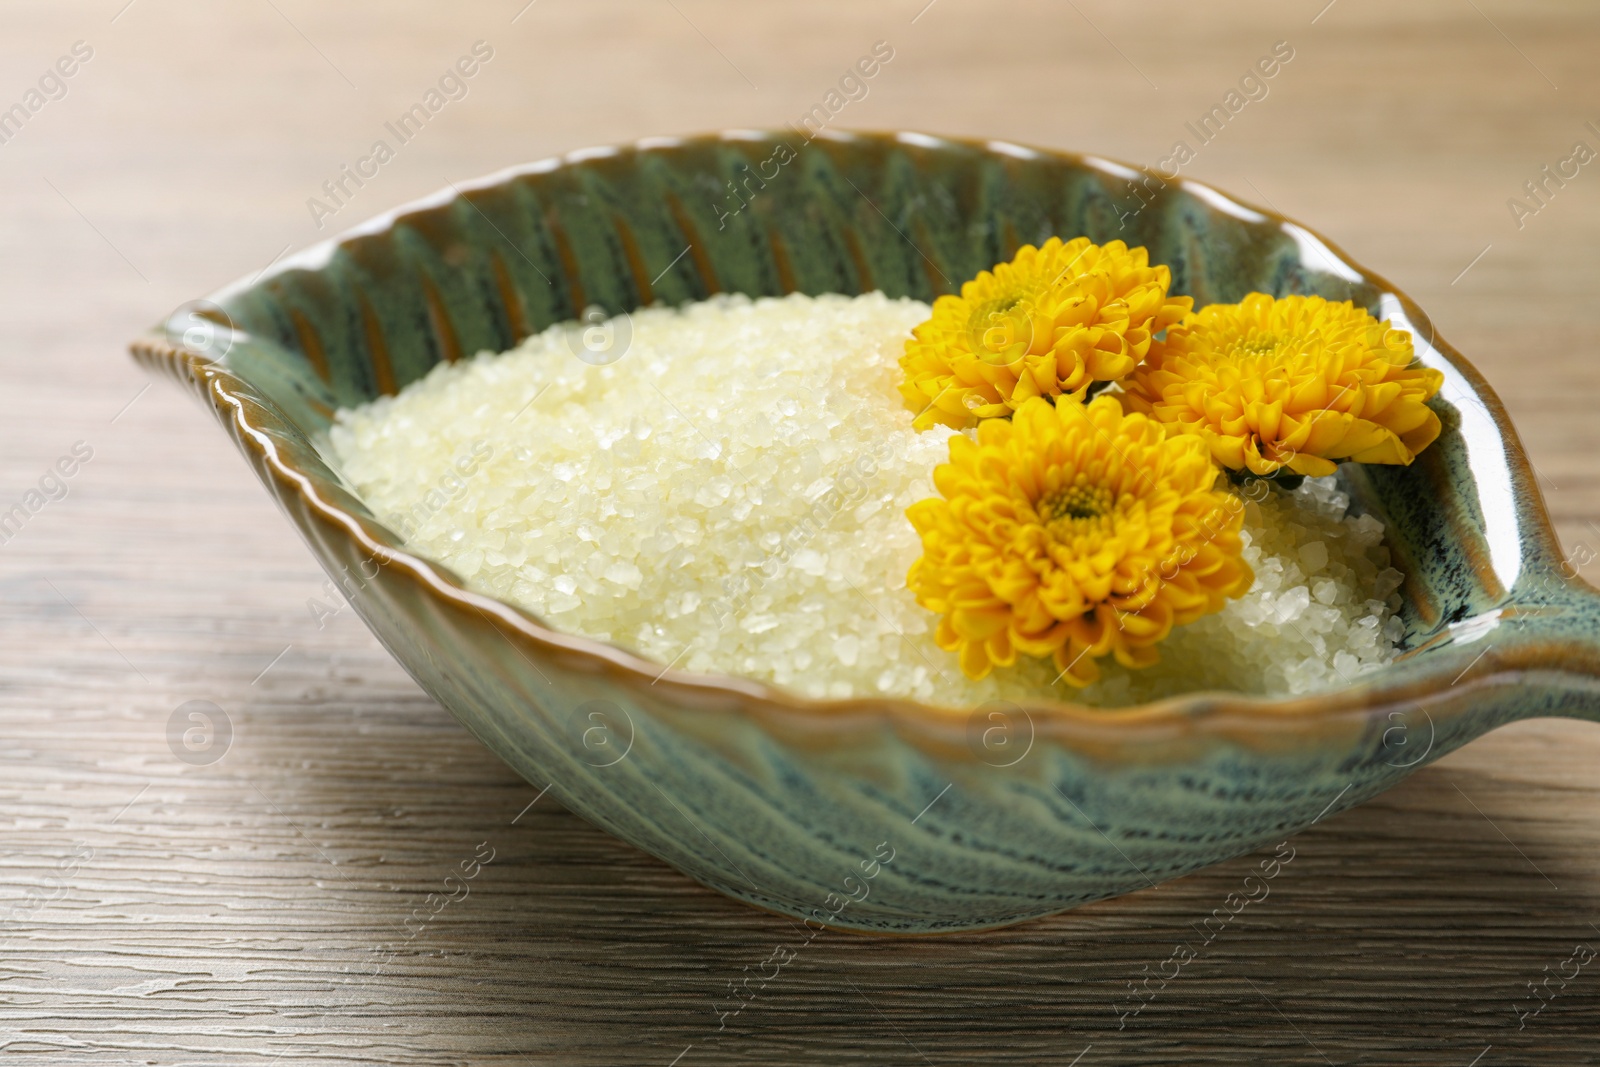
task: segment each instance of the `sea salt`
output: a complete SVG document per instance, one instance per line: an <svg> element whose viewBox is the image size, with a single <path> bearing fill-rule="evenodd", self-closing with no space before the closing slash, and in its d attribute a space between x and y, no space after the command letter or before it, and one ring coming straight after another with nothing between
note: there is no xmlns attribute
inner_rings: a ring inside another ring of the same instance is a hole
<svg viewBox="0 0 1600 1067"><path fill-rule="evenodd" d="M1120 706L1197 688L1292 694L1345 684L1391 659L1403 629L1395 615L1402 575L1391 567L1377 518L1355 513L1338 478L1308 479L1293 493L1275 489L1245 508L1245 558L1258 574L1253 589L1218 613L1173 631L1156 666L1132 671L1102 659L1103 679L1085 690L1069 689L1051 662L1028 660L973 683L932 639L937 620L907 590L904 576L921 549L904 509L934 492L931 471L948 457L948 428L917 433L895 389L904 339L929 313L928 305L874 293L859 297L716 298L679 309L653 308L632 313L626 353L605 367L575 359L568 326L554 327L507 353L442 364L395 396L339 412L329 436L333 453L346 478L413 549L458 571L472 588L517 604L558 628L614 641L664 665L753 677L811 697L900 696L953 705L1046 698Z"/></svg>

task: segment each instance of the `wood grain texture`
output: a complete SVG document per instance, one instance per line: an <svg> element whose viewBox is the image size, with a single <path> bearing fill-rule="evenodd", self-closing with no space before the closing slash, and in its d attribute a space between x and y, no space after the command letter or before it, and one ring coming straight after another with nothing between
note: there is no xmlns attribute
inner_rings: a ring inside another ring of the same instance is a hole
<svg viewBox="0 0 1600 1067"><path fill-rule="evenodd" d="M1593 290L1600 273L1600 173L1584 167L1518 228L1505 202L1582 140L1600 148L1600 11L1560 1L1238 3L1214 13L1176 2L794 4L562 2L346 4L30 3L0 13L0 108L9 106L79 39L95 54L0 150L0 512L82 440L94 455L0 552L0 1048L8 1064L391 1064L1076 1063L1600 1064L1600 962L1588 964L1536 1018L1528 989L1600 935L1600 732L1569 722L1526 723L1480 740L1379 799L1296 837L1294 861L1121 1030L1129 983L1164 963L1256 865L1252 858L1011 931L924 941L820 936L720 1032L729 983L801 937L789 922L725 900L588 826L511 774L416 688L347 609L318 622L323 577L203 413L169 384L146 385L122 352L127 338L175 306L333 231L436 187L557 151L657 134L798 121L878 39L896 53L837 124L1008 138L1157 164L1180 138L1198 150L1186 172L1307 221L1414 295L1498 388L1527 442L1566 544L1593 579L1600 542L1600 355ZM470 83L319 231L305 205L480 38L496 51ZM190 699L220 705L235 731L225 757L205 767L180 762L167 744L168 719ZM1296 56L1205 146L1185 130L1281 39ZM448 873L489 850L469 893L420 923Z"/></svg>

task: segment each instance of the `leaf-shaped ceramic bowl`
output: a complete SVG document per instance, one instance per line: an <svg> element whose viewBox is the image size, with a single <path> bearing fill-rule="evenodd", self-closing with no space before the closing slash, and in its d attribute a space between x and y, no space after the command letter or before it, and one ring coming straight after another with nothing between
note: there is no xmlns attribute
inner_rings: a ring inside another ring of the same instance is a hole
<svg viewBox="0 0 1600 1067"><path fill-rule="evenodd" d="M286 261L265 279L225 289L196 314L177 316L132 346L137 359L190 385L220 421L364 619L416 681L522 775L592 821L724 893L782 913L861 931L937 932L1004 925L1146 886L1266 845L1386 789L1425 763L1506 722L1539 714L1596 718L1600 700L1597 594L1568 576L1527 462L1497 398L1408 298L1306 229L1188 180L1164 182L1103 159L913 134L796 136L739 131L581 152L505 172L395 212ZM1112 711L1070 705L944 709L895 699L807 700L744 679L685 674L603 643L553 631L525 612L470 591L446 567L412 555L341 480L324 442L333 409L396 391L440 361L507 347L594 304L613 312L729 291L760 294L883 291L927 300L1051 234L1143 244L1197 303L1235 300L1252 290L1349 298L1415 334L1420 358L1443 372L1442 437L1413 466L1347 470L1357 500L1383 518L1404 573L1404 656L1347 688L1285 701L1204 692Z"/></svg>

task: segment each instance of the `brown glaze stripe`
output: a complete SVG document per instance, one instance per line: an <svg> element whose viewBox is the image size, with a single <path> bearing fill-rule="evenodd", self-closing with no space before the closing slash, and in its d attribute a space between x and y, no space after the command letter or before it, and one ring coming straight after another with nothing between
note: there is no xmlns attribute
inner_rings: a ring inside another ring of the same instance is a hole
<svg viewBox="0 0 1600 1067"><path fill-rule="evenodd" d="M860 283L859 287L861 292L871 292L878 288L864 251L853 227L843 231L846 246L853 263L857 270Z"/></svg>
<svg viewBox="0 0 1600 1067"><path fill-rule="evenodd" d="M571 302L572 317L579 317L588 306L587 297L577 259L556 208L552 205L546 211L545 222L555 241L557 253L568 288Z"/></svg>
<svg viewBox="0 0 1600 1067"><path fill-rule="evenodd" d="M358 297L371 366L378 392L382 395L393 396L399 391L386 341L378 318L364 292L358 292Z"/></svg>
<svg viewBox="0 0 1600 1067"><path fill-rule="evenodd" d="M1404 568L1402 586L1409 601L1413 606L1418 617L1431 628L1437 626L1441 618L1439 607L1431 594L1415 576L1415 565Z"/></svg>
<svg viewBox="0 0 1600 1067"><path fill-rule="evenodd" d="M654 303L651 277L644 263L636 238L625 220L622 216L613 214L612 223L621 244L639 299L639 307L646 307Z"/></svg>
<svg viewBox="0 0 1600 1067"><path fill-rule="evenodd" d="M511 334L513 346L525 339L531 332L520 298L505 263L497 251L491 247L488 254L497 289Z"/></svg>
<svg viewBox="0 0 1600 1067"><path fill-rule="evenodd" d="M453 363L460 359L462 354L460 343L436 285L424 270L417 272L421 281L431 324L444 360Z"/></svg>
<svg viewBox="0 0 1600 1067"><path fill-rule="evenodd" d="M702 281L707 297L722 291L714 266L695 227L690 220L682 202L674 193L668 192L664 195L670 212L688 245L690 256Z"/></svg>
<svg viewBox="0 0 1600 1067"><path fill-rule="evenodd" d="M768 242L770 246L782 293L786 295L796 291L797 286L789 256L782 237L777 228L773 227L768 232Z"/></svg>
<svg viewBox="0 0 1600 1067"><path fill-rule="evenodd" d="M925 221L918 219L914 228L921 243L912 249L918 253L918 260L922 263L923 272L929 283L932 294L936 297L950 292L953 282L940 269L922 249L935 247Z"/></svg>
<svg viewBox="0 0 1600 1067"><path fill-rule="evenodd" d="M299 309L291 307L289 311L302 351L316 374L326 384L331 385L329 368L325 352L318 333L306 317Z"/></svg>
<svg viewBox="0 0 1600 1067"><path fill-rule="evenodd" d="M1017 251L1021 246L1020 238L1012 221L1008 218L1003 225L1003 245L1002 252L999 262L1005 262L1014 258Z"/></svg>

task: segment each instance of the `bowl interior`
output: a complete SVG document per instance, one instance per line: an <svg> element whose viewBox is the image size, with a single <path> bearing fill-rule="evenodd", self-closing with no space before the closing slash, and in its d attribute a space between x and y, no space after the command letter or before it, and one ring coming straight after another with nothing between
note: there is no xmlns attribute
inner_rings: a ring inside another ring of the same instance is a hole
<svg viewBox="0 0 1600 1067"><path fill-rule="evenodd" d="M204 316L227 325L218 367L243 384L257 424L327 499L362 519L394 548L401 544L341 481L322 442L334 409L398 391L439 362L512 347L529 334L598 306L609 313L696 300L721 292L764 294L882 291L929 301L1029 244L1057 235L1140 245L1172 271L1174 289L1203 305L1259 291L1348 299L1414 332L1419 357L1444 371L1447 385L1434 404L1446 427L1440 441L1409 468L1345 468L1358 504L1385 519L1404 585L1405 657L1384 671L1397 679L1449 674L1478 650L1459 647L1518 597L1549 596L1559 556L1528 467L1497 399L1409 299L1304 228L1189 181L1169 180L1096 158L912 135L832 135L809 142L791 134L739 133L584 152L502 173L393 213L282 263L268 278L222 291ZM173 344L182 343L182 322L166 327Z"/></svg>

